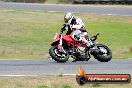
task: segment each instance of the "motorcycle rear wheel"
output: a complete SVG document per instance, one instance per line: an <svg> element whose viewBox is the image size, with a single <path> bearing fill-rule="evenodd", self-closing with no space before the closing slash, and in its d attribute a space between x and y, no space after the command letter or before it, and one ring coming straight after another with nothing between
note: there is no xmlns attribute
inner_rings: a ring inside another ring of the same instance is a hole
<svg viewBox="0 0 132 88"><path fill-rule="evenodd" d="M58 51L57 46L53 46L49 49L49 53L52 58L53 59L58 62L60 63L64 63L64 62L68 61L69 57L69 54L66 49L65 52L66 52L65 55L63 54L65 56L60 56L62 55L60 51L59 53L59 49Z"/></svg>

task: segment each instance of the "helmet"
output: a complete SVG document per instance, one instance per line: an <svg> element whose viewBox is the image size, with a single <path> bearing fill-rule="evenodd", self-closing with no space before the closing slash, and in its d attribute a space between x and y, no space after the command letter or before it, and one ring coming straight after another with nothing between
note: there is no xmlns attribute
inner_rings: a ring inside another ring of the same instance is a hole
<svg viewBox="0 0 132 88"><path fill-rule="evenodd" d="M67 23L71 23L73 17L72 13L68 12L64 17L64 22Z"/></svg>

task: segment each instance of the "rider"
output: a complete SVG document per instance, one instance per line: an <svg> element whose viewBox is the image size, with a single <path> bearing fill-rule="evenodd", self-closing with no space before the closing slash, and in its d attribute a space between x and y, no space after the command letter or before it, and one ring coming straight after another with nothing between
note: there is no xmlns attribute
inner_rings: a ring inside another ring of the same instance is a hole
<svg viewBox="0 0 132 88"><path fill-rule="evenodd" d="M84 24L80 18L76 17L73 16L72 13L68 12L64 17L64 22L65 22L63 26L65 27L61 29L63 30L61 31L68 30L66 34L69 35L71 34L73 39L77 41L83 42L87 44L86 45L89 47L92 47L93 43L91 41L88 37L88 34L86 30L85 31L85 27Z"/></svg>

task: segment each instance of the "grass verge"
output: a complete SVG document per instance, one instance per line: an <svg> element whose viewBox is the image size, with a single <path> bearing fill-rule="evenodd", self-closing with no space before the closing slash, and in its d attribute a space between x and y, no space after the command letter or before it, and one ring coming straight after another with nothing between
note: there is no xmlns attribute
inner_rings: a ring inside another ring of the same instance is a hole
<svg viewBox="0 0 132 88"><path fill-rule="evenodd" d="M132 87L132 83L128 84L86 84L82 86L78 85L76 81L75 77L71 76L65 76L61 77L55 76L39 77L39 76L37 77L0 77L0 86L1 84L0 88L130 88Z"/></svg>
<svg viewBox="0 0 132 88"><path fill-rule="evenodd" d="M45 58L49 57L48 52L49 47L50 49L50 44L52 41L56 32L59 32L60 28L63 23L63 19L64 13L58 12L35 11L18 10L10 9L9 9L0 9L0 58ZM98 39L98 42L105 44L110 47L113 53L113 58L131 58L132 56L132 49L131 51L132 45L132 17L130 16L117 16L109 15L89 14L82 14L76 13L75 15L81 18L84 22L86 27L89 32L90 35L97 34L95 33L100 33L100 35Z"/></svg>

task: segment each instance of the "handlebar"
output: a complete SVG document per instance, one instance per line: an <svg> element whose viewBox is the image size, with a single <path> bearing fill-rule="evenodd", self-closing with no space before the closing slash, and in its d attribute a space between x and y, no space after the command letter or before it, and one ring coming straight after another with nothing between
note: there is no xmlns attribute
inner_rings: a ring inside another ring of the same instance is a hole
<svg viewBox="0 0 132 88"><path fill-rule="evenodd" d="M96 40L98 35L99 35L99 33L95 35L90 38L93 42L94 41Z"/></svg>

